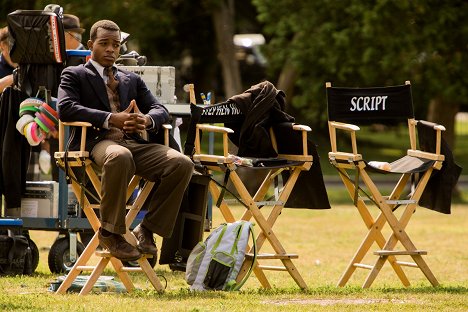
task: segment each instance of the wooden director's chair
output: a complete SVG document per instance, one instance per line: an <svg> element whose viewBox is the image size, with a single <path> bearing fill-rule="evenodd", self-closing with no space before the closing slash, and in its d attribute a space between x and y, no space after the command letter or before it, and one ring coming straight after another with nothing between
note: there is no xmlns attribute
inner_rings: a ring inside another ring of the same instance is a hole
<svg viewBox="0 0 468 312"><path fill-rule="evenodd" d="M298 254L288 253L279 238L274 232L273 227L290 195L301 172L309 170L312 165L313 157L307 153L307 133L312 130L307 126L290 123L275 125L270 128L271 143L279 155L274 158L260 160L258 165L263 167L245 166L237 162L248 158L237 159L228 152L228 135L234 134L234 130L220 124L241 121L244 117L240 111L236 109L234 104L227 102L210 105L196 105L193 85L190 85L191 118L185 148L185 153L191 156L196 166L202 166L209 175L213 172L220 172L224 177L224 182L220 183L213 179L209 182L209 189L213 201L219 209L226 222L235 222L236 219L224 196L226 192L234 196L246 209L240 220L250 221L253 217L253 222L257 224L259 233L256 238L257 255L254 261L254 247L250 246L236 281L240 282L251 268L264 288L272 288L265 274L265 270L282 271L287 271L301 289L306 289L307 285L292 260L298 258ZM251 194L237 171L238 167L254 170L261 168L269 170L256 192ZM202 133L211 133L222 134L222 155L205 154L202 150ZM297 154L284 154L281 148L281 144L284 140L277 139L278 133L282 131L289 133L296 133L300 139L297 146L301 152ZM274 200L268 198L268 191L277 182L280 175L285 172L289 173L289 178L283 180L283 187L278 189ZM278 260L282 261L283 266L260 265L261 260ZM275 253L259 253L266 240L268 241ZM272 208L268 216L263 215L267 206ZM230 191L227 187L229 181L236 191ZM193 149L187 143L194 139Z"/></svg>
<svg viewBox="0 0 468 312"><path fill-rule="evenodd" d="M100 222L96 213L95 209L99 209L99 204L93 204L100 201L101 187L100 179L94 168L89 152L85 150L86 129L92 125L87 122L59 122L59 150L54 156L60 168L64 170L71 183L71 187L91 226L95 233L90 241L56 292L62 294L66 292L78 275L82 272L91 272L89 278L81 290L80 295L89 293L108 264L110 262L127 291L131 292L135 287L127 272L143 272L157 291L163 291L163 287L160 281L148 260L153 255L145 254L137 260L139 267L127 267L118 259L112 256L107 250L97 251L98 243L98 231L100 227ZM138 193L132 204L127 206L126 225L128 231L123 235L127 241L136 245L136 239L129 229L148 196L154 185L154 182L147 181L138 176L134 176L129 183L127 190L127 202L138 186ZM76 128L71 131L78 131L81 127L81 145L79 151L65 151L65 126ZM92 185L94 193L72 169L82 168ZM165 132L164 136L165 144L168 146L170 125L163 125ZM93 253L100 258L97 265L89 265L88 263Z"/></svg>
<svg viewBox="0 0 468 312"><path fill-rule="evenodd" d="M406 81L406 85L374 88L342 88L332 87L330 83L326 83L328 111L328 121L331 146L329 161L337 170L349 194L368 229L368 232L337 284L343 287L357 268L369 269L370 273L364 283L363 288L370 287L387 260L405 287L411 285L402 267L419 268L433 286L440 284L422 257L428 252L416 248L405 229L414 213L433 171L440 170L445 159L441 152L441 132L446 129L442 126L414 119L410 81ZM398 121L408 122L410 147L404 157L391 163L377 162L366 162L358 151L356 135L360 125L379 124L394 124ZM390 173L399 174L400 178L389 195L384 196L372 178L371 173ZM416 125L424 123L432 128L434 152L419 150L417 146ZM337 147L337 131L350 134L351 144L351 151L344 152ZM381 248L373 253L378 258L373 265L361 263L374 242ZM379 210L378 216L374 219L365 200L376 206ZM381 230L387 223L391 230L391 234L386 240ZM398 256L410 256L414 262L396 260ZM403 211L398 219L395 210L401 206ZM398 242L402 245L402 250L394 250ZM413 182L410 190L406 187L409 182ZM354 176L349 172L354 171Z"/></svg>

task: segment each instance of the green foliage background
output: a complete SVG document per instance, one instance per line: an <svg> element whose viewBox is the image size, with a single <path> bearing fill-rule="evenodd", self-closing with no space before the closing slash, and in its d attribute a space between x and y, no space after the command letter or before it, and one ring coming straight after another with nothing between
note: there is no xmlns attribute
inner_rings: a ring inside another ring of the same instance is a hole
<svg viewBox="0 0 468 312"><path fill-rule="evenodd" d="M468 2L464 0L443 1L431 0L404 0L400 1L384 0L332 0L324 1L270 0L234 0L236 33L261 32L268 38L263 50L268 60L268 74L264 77L275 84L285 64L292 64L298 75L294 82L294 97L288 97L290 108L300 121L316 127L325 125L326 111L324 82L329 81L338 86L363 86L401 84L411 79L417 118L425 118L430 99L439 98L452 105L461 105L462 110L468 110L468 79L466 73L468 66ZM148 57L150 65L172 65L177 67L178 89L187 82L195 82L200 90L216 90L222 97L222 84L218 59L223 56L217 53L211 13L216 6L229 0L165 0L153 1L149 0L119 1L106 0L94 1L57 1L67 13L78 15L87 31L96 20L104 18L117 21L121 29L131 34L129 47ZM51 1L37 0L15 1L1 0L0 23L5 25L6 14L17 9L42 9ZM89 39L86 31L83 40ZM189 59L190 67L184 64Z"/></svg>
<svg viewBox="0 0 468 312"><path fill-rule="evenodd" d="M355 0L337 1L252 0L259 12L258 18L265 25L264 31L272 37L267 47L267 54L272 66L269 68L274 72L278 72L286 60L290 60L298 72L297 95L293 100L294 107L306 116L306 120L322 120L326 118L324 111L325 107L324 82L329 81L338 86L361 86L403 84L405 80L411 80L418 117L424 119L429 99L440 97L450 101L466 104L468 79L466 73L468 66L468 25L463 22L468 16L468 1L435 1L431 0L399 1L382 0L372 1L359 1Z"/></svg>

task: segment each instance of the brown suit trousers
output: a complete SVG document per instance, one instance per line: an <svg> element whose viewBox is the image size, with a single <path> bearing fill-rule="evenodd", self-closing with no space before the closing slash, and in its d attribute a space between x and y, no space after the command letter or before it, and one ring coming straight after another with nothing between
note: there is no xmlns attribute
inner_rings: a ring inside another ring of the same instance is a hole
<svg viewBox="0 0 468 312"><path fill-rule="evenodd" d="M126 194L127 186L134 174L155 182L156 191L152 192L153 196L149 200L148 210L142 222L145 227L162 237L171 237L184 192L189 183L193 170L193 163L188 157L175 150L163 145L153 143L143 144L124 139L117 142L110 140L104 140L100 142L93 148L91 155L96 163L102 169L101 185L101 193L102 197L100 209L101 221L101 227L113 233L124 234L126 230L125 224L126 206Z"/></svg>

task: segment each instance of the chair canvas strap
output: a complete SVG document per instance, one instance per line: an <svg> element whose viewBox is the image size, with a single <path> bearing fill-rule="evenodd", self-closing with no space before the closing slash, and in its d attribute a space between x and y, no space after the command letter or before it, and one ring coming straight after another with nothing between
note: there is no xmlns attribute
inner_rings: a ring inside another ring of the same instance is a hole
<svg viewBox="0 0 468 312"><path fill-rule="evenodd" d="M356 207L359 195L359 190L360 188L359 183L360 171L357 169L356 169L354 185L354 193L353 202Z"/></svg>
<svg viewBox="0 0 468 312"><path fill-rule="evenodd" d="M225 173L222 187L219 198L218 199L216 205L218 207L220 207L222 200L223 202L225 192L227 188L227 184L229 180L230 171L228 168Z"/></svg>

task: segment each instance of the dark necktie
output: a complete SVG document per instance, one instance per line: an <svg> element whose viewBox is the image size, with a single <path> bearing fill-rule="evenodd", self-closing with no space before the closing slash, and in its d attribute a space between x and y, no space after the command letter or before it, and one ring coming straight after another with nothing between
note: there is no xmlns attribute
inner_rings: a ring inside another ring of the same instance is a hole
<svg viewBox="0 0 468 312"><path fill-rule="evenodd" d="M108 78L108 80L107 84L112 91L116 93L117 89L119 83L115 78L114 76L112 67L106 67L104 70L104 71Z"/></svg>

